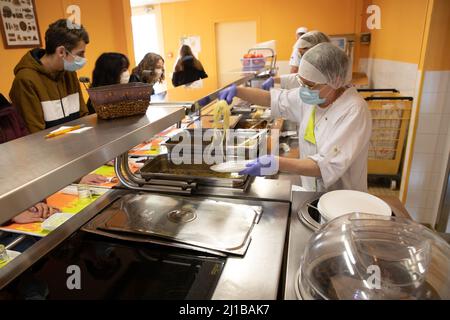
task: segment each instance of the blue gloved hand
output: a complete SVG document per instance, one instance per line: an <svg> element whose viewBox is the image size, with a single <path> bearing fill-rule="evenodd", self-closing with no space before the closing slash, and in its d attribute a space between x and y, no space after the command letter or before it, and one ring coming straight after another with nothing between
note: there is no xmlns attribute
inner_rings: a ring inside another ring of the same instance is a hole
<svg viewBox="0 0 450 320"><path fill-rule="evenodd" d="M234 97L236 96L237 92L237 86L234 84L229 87L221 91L218 96L219 100L223 100L227 101L228 104L231 105Z"/></svg>
<svg viewBox="0 0 450 320"><path fill-rule="evenodd" d="M262 85L262 89L267 91L271 91L269 90L274 87L275 81L274 83L274 79L275 78L271 77L265 81Z"/></svg>
<svg viewBox="0 0 450 320"><path fill-rule="evenodd" d="M279 170L279 163L278 158L272 155L267 155L259 158L255 161L251 163L247 164L247 168L238 174L243 175L258 176L260 177L265 176L269 176L277 174Z"/></svg>
<svg viewBox="0 0 450 320"><path fill-rule="evenodd" d="M206 97L198 101L199 105L201 106L199 107L204 107L210 103L211 101L212 100L208 97L210 96Z"/></svg>

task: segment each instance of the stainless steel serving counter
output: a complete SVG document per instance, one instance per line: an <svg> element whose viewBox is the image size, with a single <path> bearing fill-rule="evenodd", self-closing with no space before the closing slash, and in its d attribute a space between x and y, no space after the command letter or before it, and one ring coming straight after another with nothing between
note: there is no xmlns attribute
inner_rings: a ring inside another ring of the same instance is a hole
<svg viewBox="0 0 450 320"><path fill-rule="evenodd" d="M0 146L0 205L3 209L0 215L0 224L7 221L18 213L65 187L82 176L96 169L107 162L183 119L185 114L184 102L195 103L208 96L212 101L217 98L216 84L208 84L208 79L203 81L204 87L198 90L193 86L177 88L169 91L165 96L160 107L154 105L150 107L146 116L126 118L110 121L99 121L95 115L66 124L71 126L80 124L92 128L80 134L68 134L50 139L45 139L50 129ZM242 258L230 256L214 293L213 299L271 300L277 298L282 275L283 255L288 225L290 205L291 182L286 180L257 178L248 190L213 190L199 188L194 196L223 199L238 203L262 205L267 209L252 234L252 241L246 255ZM59 228L35 244L0 270L0 288L4 287L58 246L119 197L131 191L127 190L111 190ZM243 84L255 77L255 73L241 74L230 73L229 84ZM208 86L214 86L213 91Z"/></svg>
<svg viewBox="0 0 450 320"><path fill-rule="evenodd" d="M234 73L226 73L222 75L226 84L221 88L217 88L217 81L210 78L200 80L187 85L185 85L169 89L165 92L153 95L151 98L151 104L155 106L161 105L172 104L172 103L189 106L206 99L206 101L212 101L216 99L219 92L224 88L233 84L240 85L245 84L257 76L257 72L238 72Z"/></svg>
<svg viewBox="0 0 450 320"><path fill-rule="evenodd" d="M96 169L120 154L126 152L143 141L177 123L185 117L185 109L178 107L150 107L146 116L131 117L110 121L97 120L97 116L90 116L65 124L69 126L82 125L93 128L80 134L67 134L57 137L46 139L45 137L51 130L46 130L0 146L0 206L2 210L0 214L0 224L4 223L19 213L52 194L62 189L82 176Z"/></svg>
<svg viewBox="0 0 450 320"><path fill-rule="evenodd" d="M278 296L278 292L282 276L282 271L284 250L290 207L290 203L282 203L266 202L264 206L266 210L265 214L263 213L261 220L252 232L252 241L246 255L242 258L229 257L213 297L214 300L275 300ZM240 200L237 203L241 202L250 205L261 205L261 202L257 201ZM270 214L267 209L271 210Z"/></svg>
<svg viewBox="0 0 450 320"><path fill-rule="evenodd" d="M246 192L239 189L227 189L199 187L195 192L196 195L202 195L204 196L213 195L217 197L236 198L241 199L266 201L283 202L289 203L291 198L291 181L288 180L257 177Z"/></svg>
<svg viewBox="0 0 450 320"><path fill-rule="evenodd" d="M300 221L298 213L300 209L312 201L317 200L324 194L322 193L309 192L295 191L292 194L292 208L289 223L289 230L287 239L286 260L286 266L284 284L284 300L295 300L299 299L295 289L295 282L298 280L297 273L300 267L302 257L308 243L314 232L301 221ZM392 211L395 216L408 219L412 219L398 198L397 197L379 197L390 206Z"/></svg>
<svg viewBox="0 0 450 320"><path fill-rule="evenodd" d="M255 227L252 233L252 240L245 256L241 257L229 256L224 269L213 296L214 300L272 300L277 299L282 273L283 258L290 207L290 202L282 202L240 199L229 199L230 203L263 206L263 213L260 221ZM67 223L62 225L59 229L37 243L1 270L0 288L4 287L44 256L54 249L72 234L76 232L85 224L110 204L120 197L131 192L124 190L111 190L90 206L77 215ZM263 190L272 185L268 180L260 180L258 189ZM255 190L252 197L267 198L267 191L259 191ZM207 198L222 201L224 199L210 196Z"/></svg>

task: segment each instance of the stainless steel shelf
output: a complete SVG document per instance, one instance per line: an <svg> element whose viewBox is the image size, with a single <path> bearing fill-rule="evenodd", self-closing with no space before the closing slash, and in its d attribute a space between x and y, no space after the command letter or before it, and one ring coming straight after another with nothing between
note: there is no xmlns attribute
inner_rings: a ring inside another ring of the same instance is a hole
<svg viewBox="0 0 450 320"><path fill-rule="evenodd" d="M181 121L185 115L185 109L180 107L150 107L146 115L107 121L97 120L96 115L83 118L72 122L66 125L82 125L93 128L80 134L67 134L46 140L45 136L52 130L47 130L4 144L0 146L0 205L2 209L0 213L0 224L5 223L17 214L58 191L85 175L156 134Z"/></svg>
<svg viewBox="0 0 450 320"><path fill-rule="evenodd" d="M259 74L256 72L244 72L240 70L236 70L236 72L231 72L222 74L222 80L224 81L225 85L220 88L217 88L216 80L209 78L200 80L188 85L185 85L170 89L168 91L152 96L151 104L155 106L159 106L167 104L182 104L182 105L194 107L198 102L207 100L214 101L217 97L219 92L223 89L233 84L242 85L255 78ZM190 111L199 111L194 108Z"/></svg>

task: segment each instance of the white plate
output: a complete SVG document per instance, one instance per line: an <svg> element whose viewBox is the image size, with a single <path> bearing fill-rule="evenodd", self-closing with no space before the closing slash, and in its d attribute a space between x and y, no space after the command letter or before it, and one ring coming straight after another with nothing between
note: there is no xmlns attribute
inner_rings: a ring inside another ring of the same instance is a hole
<svg viewBox="0 0 450 320"><path fill-rule="evenodd" d="M319 211L324 218L329 221L346 214L357 212L386 216L392 216L392 211L389 205L381 199L370 194L356 191L344 190L340 190L338 191L330 192L322 196L319 201L318 206Z"/></svg>
<svg viewBox="0 0 450 320"><path fill-rule="evenodd" d="M226 162L216 165L212 166L210 169L216 172L221 173L238 173L246 169L247 169L247 164L254 162L254 160L250 160L246 161L234 161Z"/></svg>
<svg viewBox="0 0 450 320"><path fill-rule="evenodd" d="M13 260L18 257L21 253L19 252L8 250L6 250L9 259L5 262L0 263L0 269L1 269L11 262Z"/></svg>
<svg viewBox="0 0 450 320"><path fill-rule="evenodd" d="M63 224L68 220L74 216L74 214L64 213L56 213L50 217L42 223L42 228L47 231L52 231L56 229Z"/></svg>
<svg viewBox="0 0 450 320"><path fill-rule="evenodd" d="M8 256L10 259L10 261L18 257L21 253L19 252L8 250L7 251Z"/></svg>

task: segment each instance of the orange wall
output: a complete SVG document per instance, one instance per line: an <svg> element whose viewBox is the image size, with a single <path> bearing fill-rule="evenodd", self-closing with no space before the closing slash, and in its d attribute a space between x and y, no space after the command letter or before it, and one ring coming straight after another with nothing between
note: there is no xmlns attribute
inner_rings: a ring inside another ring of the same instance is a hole
<svg viewBox="0 0 450 320"><path fill-rule="evenodd" d="M428 0L373 0L372 3L381 7L382 23L381 30L376 30L372 31L372 40L370 53L370 57L373 58L398 61L419 64L420 60L427 13Z"/></svg>
<svg viewBox="0 0 450 320"><path fill-rule="evenodd" d="M130 16L129 3L127 0L79 0L72 1L64 0L36 0L36 7L43 44L44 44L44 35L48 25L58 19L66 17L65 13L65 9L68 5L73 4L79 5L81 9L81 20L83 24L89 32L91 42L87 49L88 64L79 72L79 76L91 76L96 60L101 53L109 51L119 51L133 58L132 45L128 42L131 35L131 25L125 24L124 13ZM0 92L7 96L14 78L13 71L14 67L29 49L4 49L3 44L0 47L1 72L0 83ZM128 30L129 34L125 32Z"/></svg>
<svg viewBox="0 0 450 320"><path fill-rule="evenodd" d="M292 51L292 47L295 41L295 30L301 26L306 26L310 29L316 29L331 34L337 34L354 33L357 21L357 0L317 0L313 1L305 0L226 0L222 1L200 0L190 0L185 2L181 2L162 4L161 8L166 57L166 68L170 72L173 68L178 53L180 37L187 35L197 35L201 36L202 50L200 58L211 78L216 77L215 28L215 23L249 20L257 21L257 38L259 42L275 39L277 42L278 60L288 60ZM170 52L174 53L174 57L170 59L166 55Z"/></svg>
<svg viewBox="0 0 450 320"><path fill-rule="evenodd" d="M430 71L450 70L450 0L434 0L434 4L428 40L428 44L425 62L425 70Z"/></svg>

